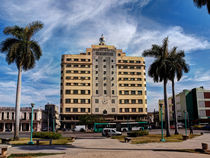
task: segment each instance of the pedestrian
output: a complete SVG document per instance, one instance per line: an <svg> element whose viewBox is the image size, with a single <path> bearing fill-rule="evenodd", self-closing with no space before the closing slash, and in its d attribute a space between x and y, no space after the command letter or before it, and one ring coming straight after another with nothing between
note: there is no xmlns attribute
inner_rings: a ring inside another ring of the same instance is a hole
<svg viewBox="0 0 210 158"><path fill-rule="evenodd" d="M190 126L190 134L193 134L193 128L194 127Z"/></svg>

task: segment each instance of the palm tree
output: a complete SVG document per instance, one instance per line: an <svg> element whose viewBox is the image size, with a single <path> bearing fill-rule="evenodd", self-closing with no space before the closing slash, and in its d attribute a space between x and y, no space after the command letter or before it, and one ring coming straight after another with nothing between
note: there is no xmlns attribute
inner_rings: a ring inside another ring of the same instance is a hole
<svg viewBox="0 0 210 158"><path fill-rule="evenodd" d="M201 7L206 5L208 10L209 15L210 13L210 0L193 0L195 5L199 8L201 8Z"/></svg>
<svg viewBox="0 0 210 158"><path fill-rule="evenodd" d="M1 46L0 48L2 53L6 53L6 60L8 64L15 63L17 67L18 71L18 76L17 85L16 96L15 117L16 121L15 122L15 126L14 139L17 140L19 139L19 131L20 113L20 109L21 89L21 82L22 70L26 71L33 68L35 65L35 61L40 59L42 52L40 47L37 41L31 39L34 34L42 28L43 28L43 24L39 21L35 21L27 25L25 28L17 26L7 27L3 30L5 35L10 35L12 36L8 38L3 41L2 40Z"/></svg>
<svg viewBox="0 0 210 158"><path fill-rule="evenodd" d="M176 51L177 49L175 46L170 53L169 56L170 64L169 69L169 79L172 83L172 95L173 109L174 113L175 129L175 134L180 134L178 133L177 118L177 113L175 99L175 84L174 80L176 76L178 82L182 77L184 71L185 73L189 72L189 68L188 63L187 65L184 58L185 56L184 51Z"/></svg>
<svg viewBox="0 0 210 158"><path fill-rule="evenodd" d="M163 41L163 42L162 46L156 45L157 44L152 45L152 48L143 52L143 56L146 57L154 57L155 59L155 61L151 64L148 72L149 76L153 78L154 82L162 82L163 80L164 90L164 96L165 114L166 132L166 136L169 137L170 135L170 128L169 111L167 101L167 90L168 72L168 66L170 61L168 59L169 54L168 49L168 37L166 37Z"/></svg>

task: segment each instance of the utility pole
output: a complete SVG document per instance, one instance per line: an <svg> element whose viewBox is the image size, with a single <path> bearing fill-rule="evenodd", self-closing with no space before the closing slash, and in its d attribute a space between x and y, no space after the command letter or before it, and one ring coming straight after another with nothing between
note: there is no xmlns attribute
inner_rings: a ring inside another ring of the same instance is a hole
<svg viewBox="0 0 210 158"><path fill-rule="evenodd" d="M160 104L161 118L161 140L159 141L164 142L165 142L163 131L163 124L162 111L162 104Z"/></svg>

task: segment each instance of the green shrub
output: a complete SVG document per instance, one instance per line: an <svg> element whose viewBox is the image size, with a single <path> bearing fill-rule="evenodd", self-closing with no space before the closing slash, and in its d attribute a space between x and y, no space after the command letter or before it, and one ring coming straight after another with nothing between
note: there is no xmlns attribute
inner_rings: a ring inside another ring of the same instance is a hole
<svg viewBox="0 0 210 158"><path fill-rule="evenodd" d="M127 136L131 137L135 137L142 136L149 135L149 131L145 130L141 131L135 131L129 132L128 131Z"/></svg>
<svg viewBox="0 0 210 158"><path fill-rule="evenodd" d="M62 136L61 135L60 133L48 132L34 132L33 135L34 138L38 138L53 139L58 139Z"/></svg>

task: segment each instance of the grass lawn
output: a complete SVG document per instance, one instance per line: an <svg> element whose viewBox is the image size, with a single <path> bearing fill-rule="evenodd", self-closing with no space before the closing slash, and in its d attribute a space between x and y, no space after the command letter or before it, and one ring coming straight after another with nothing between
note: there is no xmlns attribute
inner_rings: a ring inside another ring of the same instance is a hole
<svg viewBox="0 0 210 158"><path fill-rule="evenodd" d="M133 144L149 143L156 142L160 142L161 136L160 134L149 134L149 135L137 137L132 137L131 142ZM164 137L166 142L182 142L183 140L182 135L171 135L171 137ZM124 137L127 137L125 136L113 136L112 139L117 139L122 142L124 142ZM200 135L196 134L192 134L194 135L189 135L189 139L193 138Z"/></svg>
<svg viewBox="0 0 210 158"><path fill-rule="evenodd" d="M71 139L72 138L61 137L63 138L52 140L52 144L55 145L65 145L65 144L73 142ZM21 138L17 141L10 141L10 144L13 145L27 145L30 140L30 138ZM39 141L40 145L49 145L49 141L40 141L40 143ZM33 138L33 140L38 139L43 139L41 138ZM34 141L34 145L36 142L37 141Z"/></svg>

